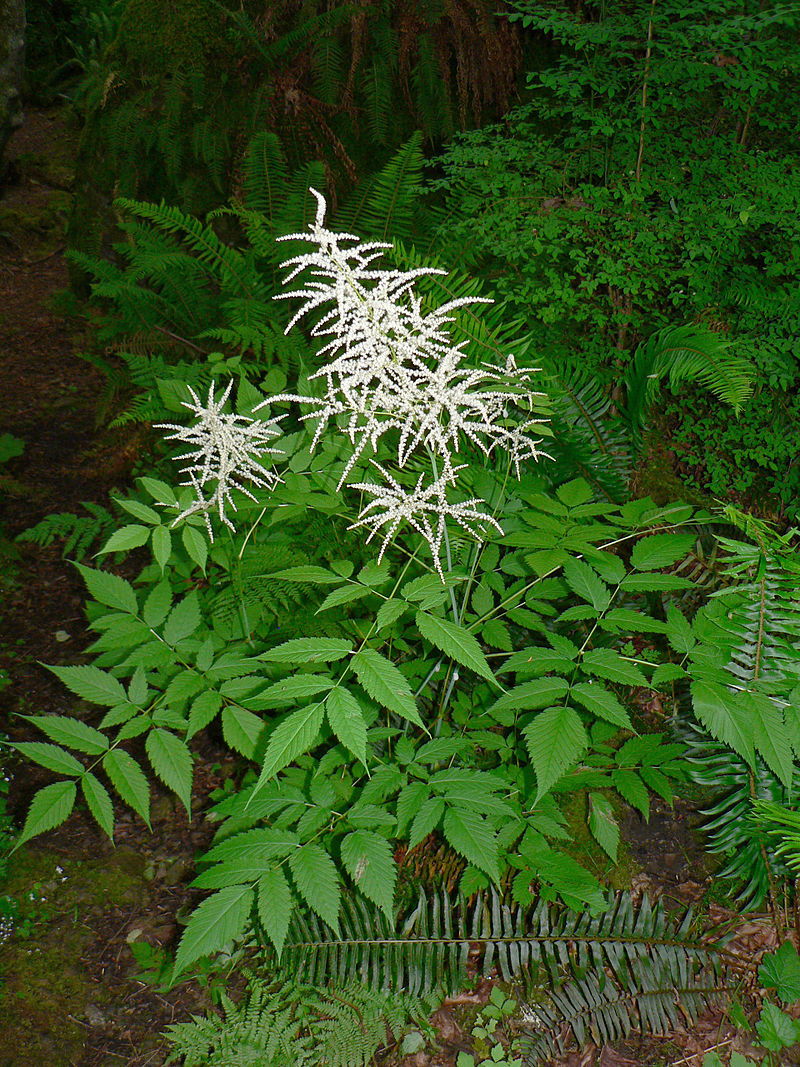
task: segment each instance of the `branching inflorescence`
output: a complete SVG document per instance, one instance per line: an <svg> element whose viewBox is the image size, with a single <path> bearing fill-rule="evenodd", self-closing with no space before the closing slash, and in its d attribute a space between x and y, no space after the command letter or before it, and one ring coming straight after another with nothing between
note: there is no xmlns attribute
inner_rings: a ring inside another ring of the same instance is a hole
<svg viewBox="0 0 800 1067"><path fill-rule="evenodd" d="M324 227L326 203L322 195L311 188L319 206L309 234L290 234L277 239L315 242L317 249L282 263L291 269L285 285L309 267L313 276L302 288L279 294L276 299L300 298L303 302L286 327L287 334L300 318L332 303L333 307L312 327L311 336L330 338L319 351L329 360L308 379L325 381L325 393L320 397L283 393L266 400L258 407L296 401L310 408L301 418L315 422L312 452L330 423L348 436L352 449L337 486L348 485L372 496L350 528L367 527L370 541L380 530L383 537L380 556L401 526L407 524L421 534L431 548L436 569L443 579L441 552L449 518L480 540L490 526L502 530L477 499L457 500L458 465L454 461L463 446L474 445L488 458L497 447L507 451L518 478L522 462L541 457L535 432L542 420L530 416L538 393L531 391L532 370L518 368L512 355L503 366L484 364L478 368L464 365L466 341L453 345L448 328L458 307L487 300L471 297L452 300L429 312L422 311L422 298L412 291L420 276L447 273L432 267L392 272L371 266L390 245L383 242L360 243L356 235L332 232ZM208 510L217 506L221 520L231 526L224 509L231 501L230 486L243 489L242 478L257 486L271 486L277 479L257 462L277 432L273 423L220 413L231 387L217 404L211 391L207 408L186 404L202 420L190 430L170 425L175 437L198 446L180 458L192 460L186 470L198 498L179 518L202 511L210 528ZM388 436L399 469L395 476L373 458L373 465L383 482L348 482L361 456L374 455ZM399 473L413 455L427 458L426 471L411 489L403 485ZM203 487L211 477L218 481L210 500L203 499ZM527 414L512 418L512 408Z"/></svg>
<svg viewBox="0 0 800 1067"><path fill-rule="evenodd" d="M197 499L174 520L174 524L198 511L204 515L210 540L214 541L209 511L216 508L221 521L234 530L233 524L224 512L226 504L237 510L230 491L235 488L255 499L245 483L260 487L271 488L281 480L275 473L264 468L258 460L266 453L280 455L280 450L268 447L267 442L280 435L275 419L264 421L222 412L234 383L229 383L221 399L215 400L215 386L212 381L206 405L202 405L196 393L188 387L194 403L184 402L184 406L200 420L190 428L174 424L160 424L158 428L173 430L166 440L177 439L194 447L177 458L190 461L180 472L188 475L188 480L181 484L192 485ZM208 499L204 496L206 484L215 482L214 490Z"/></svg>

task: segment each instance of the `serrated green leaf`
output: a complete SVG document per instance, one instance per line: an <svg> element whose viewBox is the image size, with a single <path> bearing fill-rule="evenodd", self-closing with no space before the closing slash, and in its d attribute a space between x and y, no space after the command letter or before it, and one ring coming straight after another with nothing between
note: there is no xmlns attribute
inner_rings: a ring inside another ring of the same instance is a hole
<svg viewBox="0 0 800 1067"><path fill-rule="evenodd" d="M764 956L758 970L758 978L763 987L775 989L778 996L785 1003L790 1003L800 999L800 961L797 950L790 941L785 941L777 951Z"/></svg>
<svg viewBox="0 0 800 1067"><path fill-rule="evenodd" d="M791 788L794 771L794 761L788 732L784 723L783 715L770 696L763 693L752 692L741 695L745 708L750 710L754 724L753 738L756 749L784 785L787 790Z"/></svg>
<svg viewBox="0 0 800 1067"><path fill-rule="evenodd" d="M430 789L424 782L412 781L403 788L398 796L396 806L397 832L400 837L404 836L407 828L419 811L424 803L429 797Z"/></svg>
<svg viewBox="0 0 800 1067"><path fill-rule="evenodd" d="M72 781L65 781L51 784L37 791L32 800L21 835L15 845L15 849L19 848L23 843L40 834L48 831L62 824L69 816L73 808L77 793L76 783Z"/></svg>
<svg viewBox="0 0 800 1067"><path fill-rule="evenodd" d="M247 700L248 706L257 711L291 706L309 698L332 689L336 684L333 678L327 675L313 674L297 674L274 683L256 695Z"/></svg>
<svg viewBox="0 0 800 1067"><path fill-rule="evenodd" d="M693 635L691 625L678 607L674 603L670 603L667 609L667 615L666 636L673 649L681 655L689 653L694 648L696 641Z"/></svg>
<svg viewBox="0 0 800 1067"><path fill-rule="evenodd" d="M589 816L588 823L590 831L598 843L614 862L616 862L620 836L620 829L613 812L613 808L609 799L604 794L592 791L589 795Z"/></svg>
<svg viewBox="0 0 800 1067"><path fill-rule="evenodd" d="M108 572L80 565L76 565L83 578L89 592L92 597L100 603L135 615L139 609L135 593L130 583L119 577Z"/></svg>
<svg viewBox="0 0 800 1067"><path fill-rule="evenodd" d="M113 842L114 826L114 819L113 806L107 790L93 774L87 771L81 780L81 786L84 798L91 813L101 828Z"/></svg>
<svg viewBox="0 0 800 1067"><path fill-rule="evenodd" d="M357 678L369 696L389 710L427 731L419 715L409 683L397 667L379 653L370 648L363 648L353 658L351 662Z"/></svg>
<svg viewBox="0 0 800 1067"><path fill-rule="evenodd" d="M651 688L655 689L665 684L682 679L686 677L686 671L678 665L673 663L666 663L658 666L654 672L650 681Z"/></svg>
<svg viewBox="0 0 800 1067"><path fill-rule="evenodd" d="M771 1002L766 1001L763 1006L760 1018L756 1021L756 1029L761 1043L769 1052L778 1052L785 1048L793 1046L797 1041L797 1034L794 1021L791 1017Z"/></svg>
<svg viewBox="0 0 800 1067"><path fill-rule="evenodd" d="M276 859L283 859L299 846L299 839L296 833L271 827L259 827L235 834L216 845L202 857L203 862L226 863L236 866L261 867L262 871Z"/></svg>
<svg viewBox="0 0 800 1067"><path fill-rule="evenodd" d="M648 688L647 680L639 668L633 663L623 658L611 649L598 648L586 651L581 662L585 671L591 675L624 685Z"/></svg>
<svg viewBox="0 0 800 1067"><path fill-rule="evenodd" d="M596 913L607 908L607 901L604 893L596 878L572 857L549 849L537 850L536 855L531 857L533 870L540 879L553 887L569 906L576 910L582 905L587 906Z"/></svg>
<svg viewBox="0 0 800 1067"><path fill-rule="evenodd" d="M389 921L393 920L394 895L397 878L397 869L393 856L390 842L379 834L365 830L357 830L343 837L341 845L341 859L357 888L383 911Z"/></svg>
<svg viewBox="0 0 800 1067"><path fill-rule="evenodd" d="M257 885L257 912L260 924L274 946L279 962L288 931L293 905L291 893L286 877L281 869L277 868L266 873L261 877Z"/></svg>
<svg viewBox="0 0 800 1067"><path fill-rule="evenodd" d="M97 554L101 555L119 551L128 551L145 544L150 536L150 528L139 524L124 525L114 532Z"/></svg>
<svg viewBox="0 0 800 1067"><path fill-rule="evenodd" d="M169 530L166 526L160 525L153 529L151 537L151 544L154 558L163 573L172 551L172 538Z"/></svg>
<svg viewBox="0 0 800 1067"><path fill-rule="evenodd" d="M627 768L612 771L612 782L617 791L627 803L636 808L642 813L645 821L649 821L650 805L648 790L637 773Z"/></svg>
<svg viewBox="0 0 800 1067"><path fill-rule="evenodd" d="M290 763L298 756L308 751L317 741L323 719L323 703L315 704L300 708L289 715L273 732L269 739L259 780L250 798L249 804L271 778Z"/></svg>
<svg viewBox="0 0 800 1067"><path fill-rule="evenodd" d="M638 541L631 552L631 564L638 571L658 570L673 565L686 557L696 543L696 535L690 534L662 533L645 537Z"/></svg>
<svg viewBox="0 0 800 1067"><path fill-rule="evenodd" d="M694 710L698 719L715 738L724 742L737 752L752 766L754 759L754 726L751 715L744 709L738 695L719 683L697 680L690 685Z"/></svg>
<svg viewBox="0 0 800 1067"><path fill-rule="evenodd" d="M341 582L340 576L320 567L309 565L302 565L268 573L265 577L272 579L280 579L285 581L318 584L332 584Z"/></svg>
<svg viewBox="0 0 800 1067"><path fill-rule="evenodd" d="M495 883L499 883L500 875L497 837L489 823L478 813L467 809L449 807L444 813L443 832L449 844L459 853L480 869L486 872Z"/></svg>
<svg viewBox="0 0 800 1067"><path fill-rule="evenodd" d="M200 567L201 571L205 574L208 554L208 547L205 535L199 530L186 524L181 531L181 539L185 549L190 558L194 562Z"/></svg>
<svg viewBox="0 0 800 1067"><path fill-rule="evenodd" d="M571 707L552 707L539 714L524 730L529 753L537 779L537 802L573 764L588 747L588 738L579 716Z"/></svg>
<svg viewBox="0 0 800 1067"><path fill-rule="evenodd" d="M143 618L148 627L154 628L160 626L166 618L172 605L172 590L168 580L162 580L153 587L145 600L143 608Z"/></svg>
<svg viewBox="0 0 800 1067"><path fill-rule="evenodd" d="M640 574L628 573L621 584L623 592L664 592L679 591L694 588L694 584L691 580L673 575L647 572Z"/></svg>
<svg viewBox="0 0 800 1067"><path fill-rule="evenodd" d="M379 631L393 624L408 608L408 604L401 600L394 599L385 601L381 605L376 616L376 631Z"/></svg>
<svg viewBox="0 0 800 1067"><path fill-rule="evenodd" d="M571 659L548 648L531 647L516 652L506 660L501 669L501 673L512 672L519 674L528 674L539 675L551 673L563 673L572 671L574 664Z"/></svg>
<svg viewBox="0 0 800 1067"><path fill-rule="evenodd" d="M149 477L140 477L138 480L142 486L150 495L157 504L166 505L172 505L176 504L176 497L172 488L166 483L160 480Z"/></svg>
<svg viewBox="0 0 800 1067"><path fill-rule="evenodd" d="M459 664L468 668L482 677L499 685L478 642L472 634L462 626L439 618L424 611L417 611L416 622L420 633L424 638Z"/></svg>
<svg viewBox="0 0 800 1067"><path fill-rule="evenodd" d="M121 799L142 817L146 824L150 827L149 809L150 805L149 783L138 764L128 753L118 749L114 749L105 753L102 760L103 768Z"/></svg>
<svg viewBox="0 0 800 1067"><path fill-rule="evenodd" d="M58 746L42 742L21 742L13 744L14 748L28 759L56 773L68 775L82 775L85 767L71 754Z"/></svg>
<svg viewBox="0 0 800 1067"><path fill-rule="evenodd" d="M224 888L215 893L200 904L192 914L179 943L174 966L173 979L198 958L216 953L238 939L244 932L254 900L254 891L248 886L237 885Z"/></svg>
<svg viewBox="0 0 800 1067"><path fill-rule="evenodd" d="M143 707L147 701L148 691L147 678L143 666L139 665L134 672L129 683L127 693L129 701L138 707Z"/></svg>
<svg viewBox="0 0 800 1067"><path fill-rule="evenodd" d="M229 705L225 707L222 713L222 721L223 737L226 743L233 749L249 759L254 759L265 732L265 723L261 718L244 708Z"/></svg>
<svg viewBox="0 0 800 1067"><path fill-rule="evenodd" d="M445 802L440 798L432 798L423 803L413 820L409 834L409 849L415 848L439 823L445 811Z"/></svg>
<svg viewBox="0 0 800 1067"><path fill-rule="evenodd" d="M563 574L572 591L578 596L589 603L599 612L605 611L611 600L611 595L606 585L589 565L582 561L571 557L563 564Z"/></svg>
<svg viewBox="0 0 800 1067"><path fill-rule="evenodd" d="M154 509L134 498L115 498L115 502L124 510L142 522L149 525L155 525L161 523L161 517Z"/></svg>
<svg viewBox="0 0 800 1067"><path fill-rule="evenodd" d="M89 755L99 755L108 749L109 743L108 738L99 731L78 720L64 716L51 716L26 716L25 718L45 733L50 739L59 744L72 748Z"/></svg>
<svg viewBox="0 0 800 1067"><path fill-rule="evenodd" d="M289 859L289 866L296 888L301 896L317 915L334 930L338 932L338 917L340 902L340 891L338 875L331 857L316 843L309 843L293 852Z"/></svg>
<svg viewBox="0 0 800 1067"><path fill-rule="evenodd" d="M164 625L163 640L172 647L195 632L201 621L198 597L196 592L192 592L173 607Z"/></svg>
<svg viewBox="0 0 800 1067"><path fill-rule="evenodd" d="M316 615L331 608L340 606L360 599L371 594L373 590L365 586L354 584L350 584L334 590L327 595L320 606L316 609Z"/></svg>
<svg viewBox="0 0 800 1067"><path fill-rule="evenodd" d="M86 666L48 667L72 692L89 702L106 706L113 706L127 701L127 695L123 686L114 676L94 666Z"/></svg>
<svg viewBox="0 0 800 1067"><path fill-rule="evenodd" d="M325 705L328 721L333 732L340 742L366 767L367 758L366 753L367 729L362 709L355 697L345 688L339 687L332 690L326 698Z"/></svg>
<svg viewBox="0 0 800 1067"><path fill-rule="evenodd" d="M569 689L569 685L565 679L558 677L552 677L548 676L524 682L512 688L491 705L487 711L487 715L496 715L506 710L520 711L541 708L551 705L566 694Z"/></svg>
<svg viewBox="0 0 800 1067"><path fill-rule="evenodd" d="M210 724L219 712L222 705L222 698L219 693L212 691L206 691L198 696L192 704L188 719L187 740Z"/></svg>
<svg viewBox="0 0 800 1067"><path fill-rule="evenodd" d="M626 631L634 633L657 633L662 634L666 632L666 625L663 621L655 619L639 611L626 608L614 608L607 612L601 621L601 626L605 629L615 632Z"/></svg>
<svg viewBox="0 0 800 1067"><path fill-rule="evenodd" d="M570 697L576 700L593 714L615 725L632 731L633 729L628 712L615 696L601 684L595 683L580 683L573 686L570 691Z"/></svg>
<svg viewBox="0 0 800 1067"><path fill-rule="evenodd" d="M147 754L154 772L180 799L189 814L191 813L192 759L190 751L184 742L167 730L156 728L149 732L145 745Z"/></svg>
<svg viewBox="0 0 800 1067"><path fill-rule="evenodd" d="M481 628L481 639L488 646L492 648L497 648L503 651L511 651L513 644L508 626L501 620L493 617L483 624Z"/></svg>
<svg viewBox="0 0 800 1067"><path fill-rule="evenodd" d="M259 655L257 659L268 662L297 664L335 661L341 659L351 653L353 648L352 642L344 639L323 637L321 638L298 638L289 640Z"/></svg>

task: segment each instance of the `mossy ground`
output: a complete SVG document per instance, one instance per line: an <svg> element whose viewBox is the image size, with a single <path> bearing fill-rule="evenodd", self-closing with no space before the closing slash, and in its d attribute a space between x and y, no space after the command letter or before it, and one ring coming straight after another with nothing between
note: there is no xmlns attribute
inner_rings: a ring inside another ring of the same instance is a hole
<svg viewBox="0 0 800 1067"><path fill-rule="evenodd" d="M144 858L124 847L98 859L79 860L32 847L14 859L2 893L17 903L16 929L0 948L0 1067L18 1067L22 1064L60 1065L77 1064L83 1055L92 1012L102 1012L110 997L106 987L92 979L85 961L96 945L97 931L115 905L145 911L149 897Z"/></svg>

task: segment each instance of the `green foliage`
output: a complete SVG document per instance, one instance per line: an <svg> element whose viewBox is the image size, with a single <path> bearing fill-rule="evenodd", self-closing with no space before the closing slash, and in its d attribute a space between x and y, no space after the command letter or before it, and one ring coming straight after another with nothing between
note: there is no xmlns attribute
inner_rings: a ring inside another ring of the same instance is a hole
<svg viewBox="0 0 800 1067"><path fill-rule="evenodd" d="M377 987L405 990L416 996L440 988L456 990L464 983L468 955L475 955L477 972L487 977L496 969L503 981L547 982L557 988L568 965L576 978L590 971L597 979L607 970L622 987L633 982L644 963L663 965L683 974L715 963L720 945L713 940L700 943L690 911L680 917L670 916L659 902L652 906L646 896L636 906L628 893L609 896L602 909L575 911L541 900L533 905L518 905L493 889L476 894L472 900L453 900L446 890L420 892L415 903L390 921L378 908L346 895L343 899L342 933L325 926L314 916L299 913L290 924L280 961L281 967L301 980L321 984L329 974L343 975L350 980L371 981Z"/></svg>
<svg viewBox="0 0 800 1067"><path fill-rule="evenodd" d="M726 497L732 487L793 516L798 495L795 338L797 331L798 186L793 118L787 107L787 80L795 76L797 48L787 62L787 42L797 42L797 14L785 6L765 12L754 1L735 6L722 1L697 9L667 0L653 8L653 46L646 48L651 5L640 3L514 5L519 23L553 41L552 53L529 78L529 98L499 124L456 136L440 161L444 174L428 186L449 209L436 243L448 258L489 277L511 312L522 317L548 367L577 394L585 391L592 422L622 399L622 380L633 386L634 352L652 338L689 323L722 346L734 339L726 358L748 356L753 366L751 398L739 391L740 421L733 421L716 400L684 384L680 397L669 401L658 429L667 430L682 474L702 489ZM603 427L594 447L608 459L618 456L617 442ZM639 413L636 390L628 396L630 413Z"/></svg>
<svg viewBox="0 0 800 1067"><path fill-rule="evenodd" d="M97 542L107 540L115 524L115 518L108 510L100 505L86 502L83 506L89 515L76 515L70 512L55 513L48 516L33 527L26 530L17 536L17 541L27 541L43 546L47 546L58 540L63 540L62 557L82 561Z"/></svg>
<svg viewBox="0 0 800 1067"><path fill-rule="evenodd" d="M773 1067L784 1061L785 1050L794 1048L800 1041L800 1023L765 995L760 1012L753 1025L737 1002L728 1013L739 1029L750 1031L749 1038L756 1045L758 1052L758 1063ZM758 969L758 979L763 990L774 990L778 998L786 1004L800 1000L800 962L795 946L786 940L777 951L765 954ZM755 1062L733 1051L728 1062L730 1067L755 1067ZM703 1067L726 1067L718 1052L711 1052L703 1059Z"/></svg>
<svg viewBox="0 0 800 1067"><path fill-rule="evenodd" d="M263 153L265 131L278 140L294 168L322 158L328 183L340 191L352 187L357 175L375 171L418 127L428 140L450 134L454 128L504 110L515 91L520 57L516 31L505 21L498 21L490 3L423 4L411 19L399 4L371 3L363 11L345 3L273 3L268 14L253 0L240 4L201 0L175 0L167 11L157 0L120 0L114 9L115 34L100 60L89 65L79 94L85 120L80 152L76 202L70 224L70 243L84 250L98 248L102 230L109 226L101 205L116 192L124 197L167 201L197 215L217 207L252 181L252 165L244 162L246 148Z"/></svg>
<svg viewBox="0 0 800 1067"><path fill-rule="evenodd" d="M70 259L93 278L92 295L103 309L97 339L116 354L116 359L88 357L107 377L110 402L134 392L134 397L111 423L174 421L188 395L186 385L205 390L212 379L234 376L239 379L240 406L246 407L244 380L261 382L265 390L278 392L303 365L303 349L294 335L283 335L288 317L272 299L281 287L277 269L288 250L275 242L278 235L303 230L315 207L308 186L323 187L326 181L322 163L310 163L292 172L275 133L263 132L254 137L245 159L245 200L211 214L204 222L176 206L119 199L117 209L125 214L119 225L126 238L116 246L119 264L72 249ZM343 225L363 225L371 235L382 237L387 226L411 235L422 218L417 193L423 161L420 135L414 134L373 178L363 184L345 207ZM40 526L42 539L57 520L52 515Z"/></svg>
<svg viewBox="0 0 800 1067"><path fill-rule="evenodd" d="M719 876L731 880L738 889L741 903L758 907L769 891L775 907L776 880L788 872L752 816L756 802L787 802L796 788L796 761L800 745L793 702L798 680L798 650L800 646L800 601L797 596L798 561L792 534L778 536L764 525L728 507L725 515L748 536L748 541L718 538L725 553L726 585L698 613L690 628L675 609L669 638L684 667L691 661L693 707L703 732L692 737L691 775L697 783L715 791L715 800L705 807L710 848L729 857Z"/></svg>
<svg viewBox="0 0 800 1067"><path fill-rule="evenodd" d="M317 987L292 980L269 980L251 975L244 998L238 1004L222 994L223 1019L216 1015L170 1026L166 1033L172 1049L168 1062L182 1061L185 1067L220 1067L232 1063L262 1067L293 1067L304 1064L334 1067L368 1067L376 1051L387 1043L387 1029L398 1043L410 1023L428 1029L427 1015L437 1003L435 997L420 998L374 990L360 983L337 981Z"/></svg>

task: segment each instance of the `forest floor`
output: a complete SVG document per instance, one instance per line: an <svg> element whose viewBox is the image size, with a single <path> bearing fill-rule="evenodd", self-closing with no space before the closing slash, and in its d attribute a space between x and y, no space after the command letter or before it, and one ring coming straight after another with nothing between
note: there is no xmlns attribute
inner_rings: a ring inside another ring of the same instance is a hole
<svg viewBox="0 0 800 1067"><path fill-rule="evenodd" d="M74 314L64 250L78 132L61 111L28 111L25 124L10 143L11 176L0 196L0 431L24 442L24 452L0 466L0 732L13 741L34 739L25 715L54 712L89 715L89 707L76 706L44 664L80 664L87 641L82 608L85 591L75 568L61 557L58 543L46 548L13 539L52 512L81 512L83 501L106 504L111 491L131 480L137 456L137 436L98 427L95 416L105 383L98 371L78 354L90 345L88 318ZM163 949L173 948L193 895L188 888L194 854L207 847L214 828L201 815L210 794L233 768L208 740L196 770L192 822L166 793L154 801L152 833L134 816L119 818L115 848L84 812L76 812L65 825L14 853L0 882L0 916L12 914L16 929L0 943L0 1067L158 1067L165 1062L164 1027L212 1006L203 974L167 992L157 981ZM712 923L737 920L735 913L713 902L713 878L691 825L696 821L692 806L680 802L672 809L658 805L648 825L632 813L623 829L633 890L664 898L678 908L696 905ZM636 1036L617 1046L564 1054L559 1067L626 1066L701 1067L705 1050L751 1049L719 1009L667 1037ZM389 1048L380 1062L408 1067L455 1067L459 1052L472 1053L471 1025L492 984L479 981L474 990L446 1003L433 1018L439 1049L402 1057ZM10 778L9 807L18 820L47 775L0 753L0 766ZM778 943L768 917L750 915L739 923L731 947L749 962Z"/></svg>

